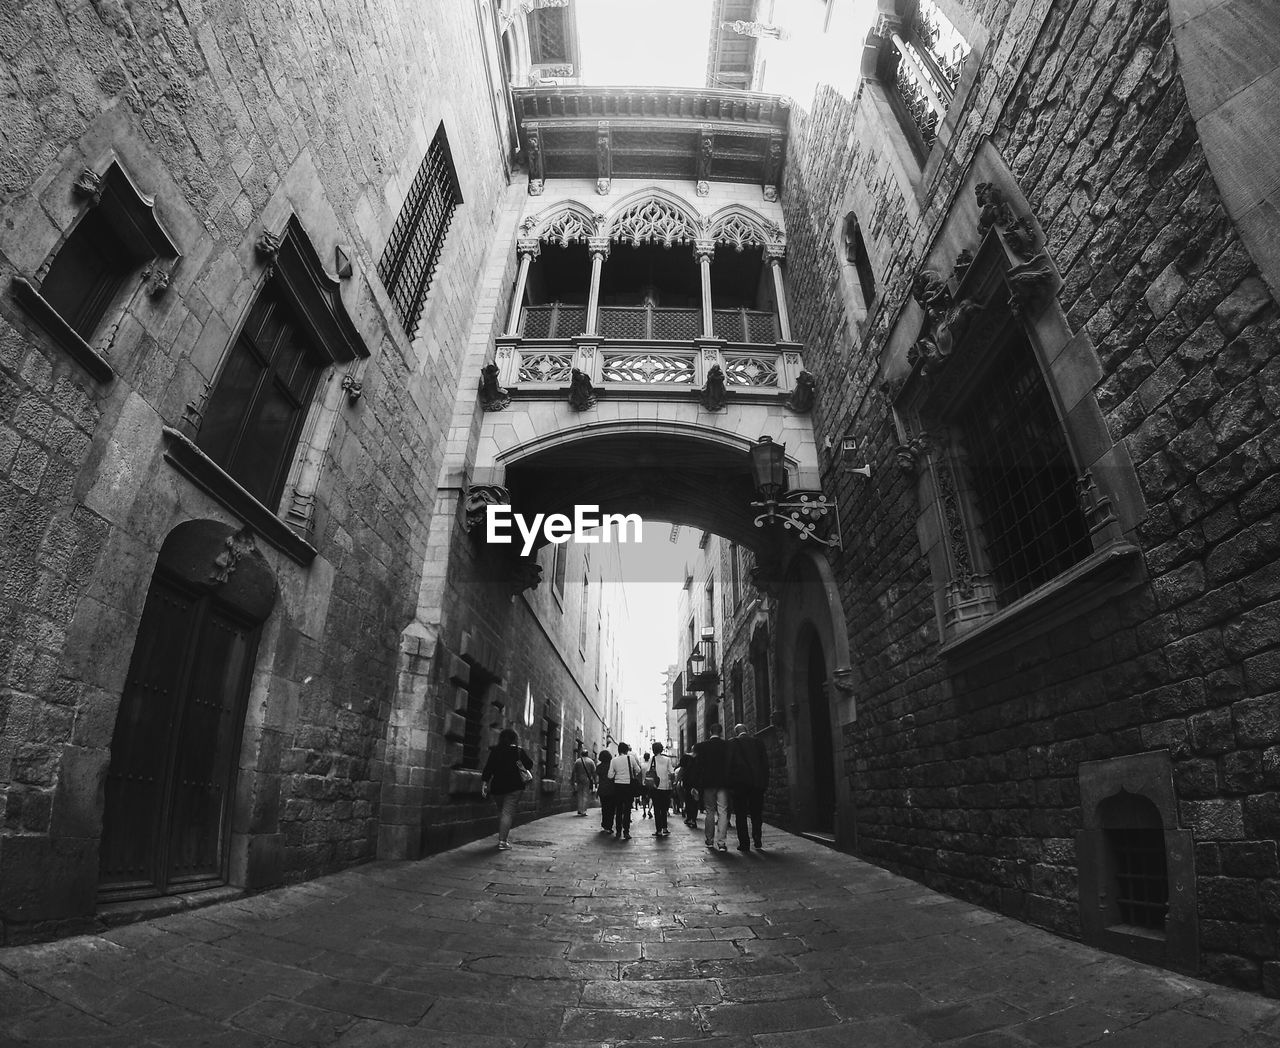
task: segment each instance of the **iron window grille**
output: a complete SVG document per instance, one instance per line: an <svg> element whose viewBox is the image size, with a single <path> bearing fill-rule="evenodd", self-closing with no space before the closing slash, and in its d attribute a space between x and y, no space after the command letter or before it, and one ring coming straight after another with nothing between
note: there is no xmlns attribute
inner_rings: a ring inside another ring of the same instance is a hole
<svg viewBox="0 0 1280 1048"><path fill-rule="evenodd" d="M569 59L568 36L566 30L566 8L545 7L530 12L527 23L529 32L531 61L536 65L552 63L567 63Z"/></svg>
<svg viewBox="0 0 1280 1048"><path fill-rule="evenodd" d="M462 199L445 131L442 124L437 131L409 191L378 265L378 272L409 338L415 337L426 295L437 267L445 238L454 214Z"/></svg>
<svg viewBox="0 0 1280 1048"><path fill-rule="evenodd" d="M998 603L1004 605L1022 597L1092 553L1092 543L1076 492L1077 472L1052 400L1025 334L1017 330L996 355L985 380L963 406L956 421L963 434L967 472L973 488Z"/></svg>
<svg viewBox="0 0 1280 1048"><path fill-rule="evenodd" d="M1160 932L1165 930L1169 894L1164 835L1161 828L1107 829L1106 836L1114 864L1116 902L1121 923Z"/></svg>

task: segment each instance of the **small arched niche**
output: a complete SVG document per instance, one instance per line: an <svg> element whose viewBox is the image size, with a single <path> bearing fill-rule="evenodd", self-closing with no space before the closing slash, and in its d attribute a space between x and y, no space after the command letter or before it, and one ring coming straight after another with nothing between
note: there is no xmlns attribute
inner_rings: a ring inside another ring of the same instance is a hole
<svg viewBox="0 0 1280 1048"><path fill-rule="evenodd" d="M1085 942L1148 963L1190 973L1197 971L1198 957L1193 840L1190 831L1179 829L1169 751L1157 751L1082 764L1079 771L1083 829L1077 833L1079 902L1082 931Z"/></svg>

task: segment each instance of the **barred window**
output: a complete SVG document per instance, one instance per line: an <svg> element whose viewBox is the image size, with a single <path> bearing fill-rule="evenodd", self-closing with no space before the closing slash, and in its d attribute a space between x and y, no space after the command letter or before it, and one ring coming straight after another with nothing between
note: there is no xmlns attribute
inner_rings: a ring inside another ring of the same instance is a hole
<svg viewBox="0 0 1280 1048"><path fill-rule="evenodd" d="M434 137L393 228L390 239L378 264L378 273L410 338L415 336L423 305L453 215L462 199L443 123Z"/></svg>
<svg viewBox="0 0 1280 1048"><path fill-rule="evenodd" d="M999 603L1003 605L1018 599L1092 553L1091 539L1076 495L1076 470L1052 400L1025 334L1020 329L1010 337L994 359L986 380L962 409L956 420L963 433L965 450Z"/></svg>
<svg viewBox="0 0 1280 1048"><path fill-rule="evenodd" d="M927 153L936 141L938 128L956 91L963 66L971 46L931 0L918 0L914 12L899 29L892 31L891 46L886 48L887 74L886 81L893 86L893 95L923 151Z"/></svg>
<svg viewBox="0 0 1280 1048"><path fill-rule="evenodd" d="M531 60L534 64L565 63L569 61L569 51L565 8L539 8L530 13L528 20Z"/></svg>

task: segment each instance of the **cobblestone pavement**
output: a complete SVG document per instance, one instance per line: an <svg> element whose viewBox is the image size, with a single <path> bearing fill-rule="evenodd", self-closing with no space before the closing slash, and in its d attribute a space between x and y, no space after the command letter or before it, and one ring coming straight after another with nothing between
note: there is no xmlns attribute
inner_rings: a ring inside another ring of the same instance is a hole
<svg viewBox="0 0 1280 1048"><path fill-rule="evenodd" d="M370 865L310 883L118 929L108 934L0 951L0 1045L259 1048L266 1046L545 1048L677 1043L715 1048L966 1045L978 1048L1097 1045L1118 1048L1280 1047L1280 1004L1117 959L938 894L805 840L770 830L763 853L712 852L677 819L669 839L655 840L645 820L628 843L600 834L597 819L564 814L516 828L512 851L498 852L491 838L420 862Z"/></svg>

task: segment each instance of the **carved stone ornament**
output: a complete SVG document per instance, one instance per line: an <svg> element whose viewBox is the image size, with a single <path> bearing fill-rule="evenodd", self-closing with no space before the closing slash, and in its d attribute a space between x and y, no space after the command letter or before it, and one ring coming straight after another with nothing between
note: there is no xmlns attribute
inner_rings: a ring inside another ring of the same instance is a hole
<svg viewBox="0 0 1280 1048"><path fill-rule="evenodd" d="M544 190L544 183L542 179L530 179L528 186L528 195L533 196L541 196Z"/></svg>
<svg viewBox="0 0 1280 1048"><path fill-rule="evenodd" d="M909 439L895 448L895 457L897 465L902 472L913 476L918 473L931 444L927 435L921 434Z"/></svg>
<svg viewBox="0 0 1280 1048"><path fill-rule="evenodd" d="M594 406L597 398L596 392L588 375L575 367L571 374L571 379L568 396L568 402L575 411L584 411Z"/></svg>
<svg viewBox="0 0 1280 1048"><path fill-rule="evenodd" d="M856 689L857 675L855 670L851 667L837 667L832 673L832 684L837 691L845 695L853 694Z"/></svg>
<svg viewBox="0 0 1280 1048"><path fill-rule="evenodd" d="M149 297L157 298L163 295L170 287L176 263L171 267L162 266L159 261L153 261L144 272L143 276L146 284L146 292Z"/></svg>
<svg viewBox="0 0 1280 1048"><path fill-rule="evenodd" d="M696 195L699 197L707 197L710 193L710 185L708 181L700 180L696 184Z"/></svg>
<svg viewBox="0 0 1280 1048"><path fill-rule="evenodd" d="M979 235L983 238L992 227L1000 229L1002 237L1014 253L1024 259L1029 259L1036 253L1037 241L1034 225L1028 216L1016 216L1000 190L991 183L980 183L974 188L979 208Z"/></svg>
<svg viewBox="0 0 1280 1048"><path fill-rule="evenodd" d="M972 251L968 249L963 249L957 255L954 266L953 276L957 283L962 282L974 260L974 255Z"/></svg>
<svg viewBox="0 0 1280 1048"><path fill-rule="evenodd" d="M1080 507L1088 525L1091 535L1117 522L1110 499L1099 490L1091 472L1087 470L1077 480L1077 495Z"/></svg>
<svg viewBox="0 0 1280 1048"><path fill-rule="evenodd" d="M363 392L363 383L352 373L346 373L341 380L341 388L345 393L349 404L355 404L361 399Z"/></svg>
<svg viewBox="0 0 1280 1048"><path fill-rule="evenodd" d="M717 364L711 367L707 373L706 383L699 392L699 398L703 408L711 413L724 409L727 396L725 376L721 367Z"/></svg>
<svg viewBox="0 0 1280 1048"><path fill-rule="evenodd" d="M504 487L493 485L472 485L467 488L464 498L464 530L469 533L475 528L483 526L487 513L487 507L491 505L510 505L510 492Z"/></svg>
<svg viewBox="0 0 1280 1048"><path fill-rule="evenodd" d="M812 410L816 397L816 381L813 375L806 370L801 370L796 378L796 385L786 402L787 408L797 413L806 414Z"/></svg>
<svg viewBox="0 0 1280 1048"><path fill-rule="evenodd" d="M215 558L208 582L214 585L221 585L228 582L243 557L258 552L252 532L246 527L228 536L224 542L224 547Z"/></svg>
<svg viewBox="0 0 1280 1048"><path fill-rule="evenodd" d="M259 236L255 244L255 250L260 259L270 267L274 266L283 242L283 236L264 230Z"/></svg>
<svg viewBox="0 0 1280 1048"><path fill-rule="evenodd" d="M496 363L489 363L482 368L480 386L480 398L481 406L484 411L499 411L505 409L510 404L511 398L507 390L499 384L500 369Z"/></svg>
<svg viewBox="0 0 1280 1048"><path fill-rule="evenodd" d="M598 178L596 182L596 191L598 195L605 196L609 194L611 190L611 178Z"/></svg>
<svg viewBox="0 0 1280 1048"><path fill-rule="evenodd" d="M71 187L77 195L87 198L94 206L100 202L103 190L103 181L101 176L90 168L85 167Z"/></svg>
<svg viewBox="0 0 1280 1048"><path fill-rule="evenodd" d="M531 558L518 558L513 565L510 576L511 592L514 597L525 591L536 589L542 581L543 567Z"/></svg>
<svg viewBox="0 0 1280 1048"><path fill-rule="evenodd" d="M912 295L925 313L925 321L918 339L908 352L908 361L914 368L919 362L921 374L927 377L939 370L949 358L966 333L975 314L981 312L984 306L968 299L955 304L944 279L934 271L924 271L917 275L912 287Z"/></svg>
<svg viewBox="0 0 1280 1048"><path fill-rule="evenodd" d="M1054 274L1046 256L1042 253L1021 265L1010 269L1005 277L1010 289L1010 307L1015 316L1024 317L1038 311L1047 301L1049 290L1053 282Z"/></svg>

